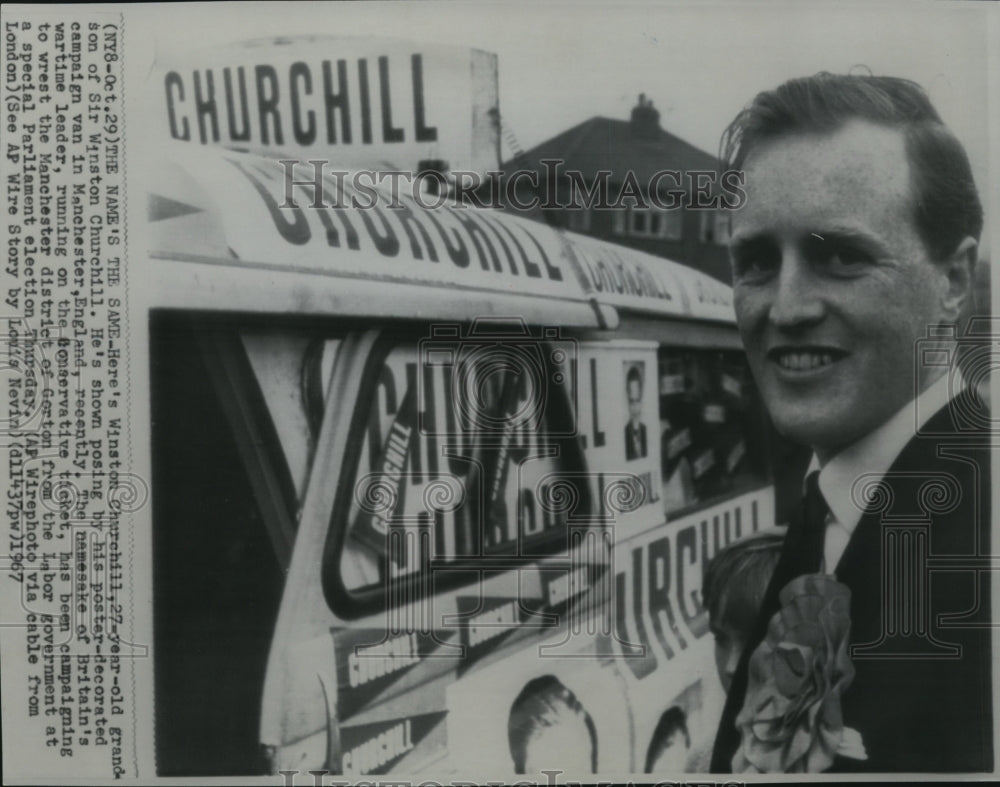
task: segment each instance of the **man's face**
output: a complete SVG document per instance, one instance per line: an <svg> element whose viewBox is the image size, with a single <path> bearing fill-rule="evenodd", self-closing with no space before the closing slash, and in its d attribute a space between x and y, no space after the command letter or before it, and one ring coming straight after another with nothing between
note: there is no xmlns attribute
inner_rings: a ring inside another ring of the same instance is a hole
<svg viewBox="0 0 1000 787"><path fill-rule="evenodd" d="M678 730L672 733L660 748L651 764L649 772L654 773L672 774L685 772L688 751L688 747L682 732Z"/></svg>
<svg viewBox="0 0 1000 787"><path fill-rule="evenodd" d="M528 742L525 757L525 774L538 774L547 769L559 768L569 773L579 774L592 772L592 744L589 731L583 718L566 716L561 722L547 727L541 727Z"/></svg>
<svg viewBox="0 0 1000 787"><path fill-rule="evenodd" d="M734 215L732 254L736 319L755 377L778 431L828 457L880 425L915 395L914 344L932 324L940 323L948 276L932 263L914 224L909 169L902 133L862 121L853 121L832 133L791 135L764 144L749 155L746 168L746 207Z"/></svg>

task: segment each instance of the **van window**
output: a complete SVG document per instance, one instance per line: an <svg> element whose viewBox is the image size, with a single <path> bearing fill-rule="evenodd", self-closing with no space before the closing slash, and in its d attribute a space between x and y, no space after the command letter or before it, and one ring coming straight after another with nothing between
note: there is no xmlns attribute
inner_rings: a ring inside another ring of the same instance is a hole
<svg viewBox="0 0 1000 787"><path fill-rule="evenodd" d="M316 331L249 329L241 332L240 338L250 366L273 424L281 451L294 484L297 501L301 502L324 405L332 363L340 343L339 339L316 338Z"/></svg>
<svg viewBox="0 0 1000 787"><path fill-rule="evenodd" d="M570 370L569 354L552 345L514 342L492 345L454 340L440 347L404 340L383 348L379 362L368 366L344 464L351 482L341 485L330 531L339 544L328 550L324 585L350 603L329 599L341 614L356 617L390 580L420 576L430 567L468 567L485 558L505 557L504 569L566 548L566 518L586 510L587 490L582 476L583 460L567 392ZM564 494L570 486L579 504L574 509L552 504L551 497ZM474 573L445 571L441 580L469 581Z"/></svg>
<svg viewBox="0 0 1000 787"><path fill-rule="evenodd" d="M664 347L658 350L661 466L665 512L670 519L680 516L696 505L702 505L714 499L748 491L766 482L766 428L756 391L744 356L738 352Z"/></svg>

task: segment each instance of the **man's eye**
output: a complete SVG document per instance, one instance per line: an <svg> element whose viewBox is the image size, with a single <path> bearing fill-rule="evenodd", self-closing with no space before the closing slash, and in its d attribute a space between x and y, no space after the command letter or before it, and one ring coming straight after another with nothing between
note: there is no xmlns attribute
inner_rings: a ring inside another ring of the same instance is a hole
<svg viewBox="0 0 1000 787"><path fill-rule="evenodd" d="M740 272L746 275L760 274L768 271L773 268L773 264L764 259L754 258L741 263L739 267Z"/></svg>
<svg viewBox="0 0 1000 787"><path fill-rule="evenodd" d="M776 255L767 253L754 253L752 254L742 254L734 255L734 276L739 279L754 281L768 278L776 272L780 263Z"/></svg>
<svg viewBox="0 0 1000 787"><path fill-rule="evenodd" d="M835 275L848 275L862 272L873 264L875 260L868 252L848 247L843 247L834 249L830 248L822 250L818 257L819 264Z"/></svg>

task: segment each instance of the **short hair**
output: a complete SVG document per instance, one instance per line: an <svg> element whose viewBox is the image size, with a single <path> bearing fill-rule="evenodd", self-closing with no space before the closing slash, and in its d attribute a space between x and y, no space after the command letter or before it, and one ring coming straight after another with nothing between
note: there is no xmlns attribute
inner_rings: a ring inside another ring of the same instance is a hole
<svg viewBox="0 0 1000 787"><path fill-rule="evenodd" d="M574 693L553 675L546 675L528 681L512 704L508 720L508 742L516 773L521 774L525 773L527 746L540 728L552 727L573 719L582 718L590 737L591 749L591 771L596 774L598 753L596 727L592 718L576 697Z"/></svg>
<svg viewBox="0 0 1000 787"><path fill-rule="evenodd" d="M683 710L677 706L672 706L661 715L652 736L647 750L644 773L651 773L656 759L665 748L670 736L677 732L683 733L686 748L690 748L690 736L686 722L686 716Z"/></svg>
<svg viewBox="0 0 1000 787"><path fill-rule="evenodd" d="M968 158L963 146L943 122L924 91L917 83L901 78L857 74L841 75L822 72L813 76L789 80L775 89L759 93L737 116L723 133L720 149L724 166L729 169L742 169L749 154L762 143L787 134L833 132L852 119L864 120L900 131L904 137L912 187L915 225L932 259L940 261L950 256L966 236L979 241L983 225L983 211Z"/></svg>
<svg viewBox="0 0 1000 787"><path fill-rule="evenodd" d="M785 529L770 528L761 530L727 545L710 560L705 571L703 581L703 600L711 622L724 624L739 631L745 631L753 625L761 606L765 592L779 558L785 535Z"/></svg>
<svg viewBox="0 0 1000 787"><path fill-rule="evenodd" d="M642 388L643 382L643 376L639 366L635 365L631 365L626 375L626 388L634 381L638 383Z"/></svg>

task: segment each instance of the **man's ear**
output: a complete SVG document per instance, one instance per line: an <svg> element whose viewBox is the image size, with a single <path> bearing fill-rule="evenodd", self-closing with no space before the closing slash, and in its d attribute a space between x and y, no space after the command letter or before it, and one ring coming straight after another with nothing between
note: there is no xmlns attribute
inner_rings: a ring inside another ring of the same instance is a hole
<svg viewBox="0 0 1000 787"><path fill-rule="evenodd" d="M956 323L967 314L972 304L973 293L975 278L974 274L978 256L978 243L971 237L966 237L956 246L955 250L945 262L943 272L946 277L947 286L944 292L941 303L944 321L952 323Z"/></svg>

